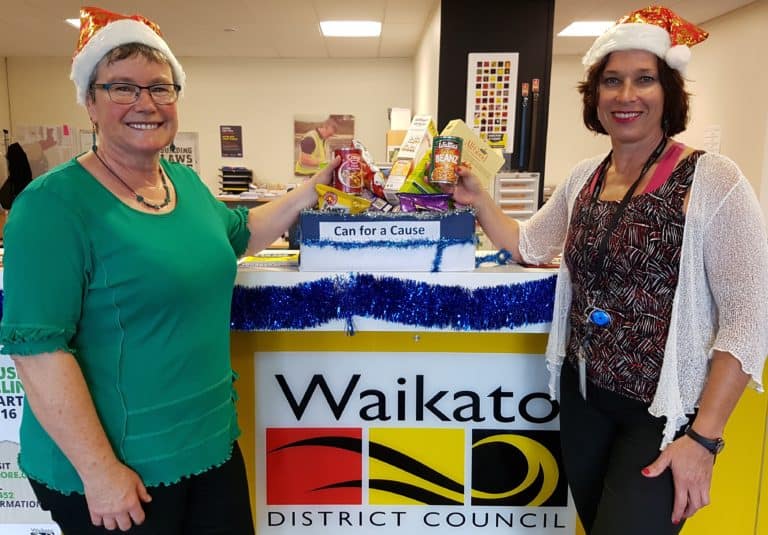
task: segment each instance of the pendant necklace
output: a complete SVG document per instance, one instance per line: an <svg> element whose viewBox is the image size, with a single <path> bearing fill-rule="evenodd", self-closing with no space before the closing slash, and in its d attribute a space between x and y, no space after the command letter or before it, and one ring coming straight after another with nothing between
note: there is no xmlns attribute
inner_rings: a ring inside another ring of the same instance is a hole
<svg viewBox="0 0 768 535"><path fill-rule="evenodd" d="M157 168L160 174L162 186L165 193L165 198L161 203L155 204L148 201L143 196L139 194L120 177L102 158L94 146L93 152L96 157L107 170L122 184L133 194L137 202L145 206L154 210L159 210L169 205L171 200L169 188L163 171L161 167Z"/></svg>
<svg viewBox="0 0 768 535"><path fill-rule="evenodd" d="M646 161L638 177L632 184L623 197L608 224L604 235L598 246L596 258L591 262L586 262L596 274L594 285L601 294L605 272L603 264L606 260L609 239L617 227L634 193L643 177L665 150L668 138L664 135L661 140ZM606 328L613 322L610 312L595 304L596 299L588 297L591 292L587 290L587 294L589 303L584 313L586 321L585 332L580 344L577 356L578 360L579 390L582 396L586 400L586 357L588 344L595 328ZM598 171L598 175L591 199L592 203L597 203L600 192L604 184L608 168L611 164L612 150L601 165Z"/></svg>

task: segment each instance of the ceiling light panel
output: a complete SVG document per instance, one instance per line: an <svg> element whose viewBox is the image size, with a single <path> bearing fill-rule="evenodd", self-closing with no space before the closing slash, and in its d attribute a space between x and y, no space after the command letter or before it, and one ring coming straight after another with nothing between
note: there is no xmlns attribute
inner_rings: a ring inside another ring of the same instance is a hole
<svg viewBox="0 0 768 535"><path fill-rule="evenodd" d="M381 33L381 22L375 21L321 21L320 24L322 34L327 37L378 37Z"/></svg>
<svg viewBox="0 0 768 535"><path fill-rule="evenodd" d="M574 21L556 35L563 37L596 36L600 35L606 30L614 24L614 21Z"/></svg>

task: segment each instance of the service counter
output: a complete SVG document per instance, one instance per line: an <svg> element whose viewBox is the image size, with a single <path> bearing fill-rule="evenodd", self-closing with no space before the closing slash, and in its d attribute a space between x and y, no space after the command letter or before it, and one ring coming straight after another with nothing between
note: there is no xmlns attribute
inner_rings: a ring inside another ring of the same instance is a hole
<svg viewBox="0 0 768 535"><path fill-rule="evenodd" d="M547 374L543 356L552 308L556 270L495 266L464 273L309 273L290 268L239 271L233 298L232 364L239 374L239 415L258 534L375 533L505 533L581 533L568 498L559 454L557 404L547 401ZM760 483L768 485L763 464L766 454L766 396L747 391L726 429L727 448L717 461L711 504L687 524L684 534L768 534L768 520Z"/></svg>
<svg viewBox="0 0 768 535"><path fill-rule="evenodd" d="M240 441L246 461L258 534L408 534L426 531L438 534L580 534L560 462L557 403L548 401L547 373L543 356L552 309L556 270L495 266L462 273L301 273L294 267L239 270L232 305L232 362L238 374ZM767 398L749 389L728 424L725 451L718 457L710 506L698 513L685 527L683 535L768 534L768 496L760 490L768 487L766 432ZM16 463L21 386L9 357L0 354L0 438L0 534L21 535L40 528L59 533L36 502Z"/></svg>
<svg viewBox="0 0 768 535"><path fill-rule="evenodd" d="M288 269L239 272L233 299L232 361L239 374L240 416L259 533L317 533L329 529L335 533L416 533L430 527L435 532L478 533L574 533L574 520L559 460L556 406L546 396L547 377L542 358L550 318L556 276L553 270L500 267L457 273L309 273Z"/></svg>

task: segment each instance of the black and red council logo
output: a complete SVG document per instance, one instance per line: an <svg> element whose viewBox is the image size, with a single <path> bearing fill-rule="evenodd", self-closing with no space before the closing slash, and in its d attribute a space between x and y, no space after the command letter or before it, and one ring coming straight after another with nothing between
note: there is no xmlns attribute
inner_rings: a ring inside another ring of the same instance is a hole
<svg viewBox="0 0 768 535"><path fill-rule="evenodd" d="M355 427L311 428L266 428L266 506L299 505L385 505L567 507L567 485L564 477L557 431L445 428L359 428ZM466 433L471 435L468 443Z"/></svg>

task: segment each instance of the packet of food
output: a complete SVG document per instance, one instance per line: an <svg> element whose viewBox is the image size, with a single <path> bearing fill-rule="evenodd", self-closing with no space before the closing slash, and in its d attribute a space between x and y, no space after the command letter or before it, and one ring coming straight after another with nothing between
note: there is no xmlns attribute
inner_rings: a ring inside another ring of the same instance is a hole
<svg viewBox="0 0 768 535"><path fill-rule="evenodd" d="M442 194L443 192L439 186L431 183L428 179L429 171L429 166L431 158L431 149L416 164L408 175L403 185L400 189L400 193Z"/></svg>
<svg viewBox="0 0 768 535"><path fill-rule="evenodd" d="M370 211L389 212L393 210L393 205L388 202L384 199L376 196L370 191L366 189L364 189L361 195L362 198L369 200L371 204L368 210Z"/></svg>
<svg viewBox="0 0 768 535"><path fill-rule="evenodd" d="M400 205L400 211L405 212L428 211L445 212L449 210L450 194L423 194L401 193L399 195Z"/></svg>
<svg viewBox="0 0 768 535"><path fill-rule="evenodd" d="M376 197L385 198L384 189L387 179L377 165L375 165L374 161L366 147L357 139L353 139L352 142L353 147L361 151L362 158L364 163L364 167L363 184L365 188L373 193Z"/></svg>
<svg viewBox="0 0 768 535"><path fill-rule="evenodd" d="M315 187L318 194L318 202L321 210L334 210L349 213L354 215L366 211L371 204L371 201L342 191L327 185L321 184L317 184Z"/></svg>
<svg viewBox="0 0 768 535"><path fill-rule="evenodd" d="M397 194L398 194L403 186L408 175L411 171L413 166L412 160L399 159L393 163L384 189L385 197L388 202L395 205L399 202Z"/></svg>

